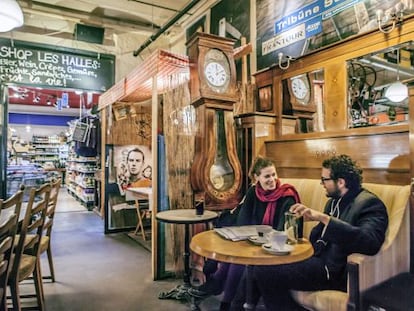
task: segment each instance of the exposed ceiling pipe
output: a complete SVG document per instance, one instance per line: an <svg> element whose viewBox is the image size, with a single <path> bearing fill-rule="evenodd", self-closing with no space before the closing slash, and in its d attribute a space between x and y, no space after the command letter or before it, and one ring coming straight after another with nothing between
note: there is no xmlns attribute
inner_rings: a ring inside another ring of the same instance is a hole
<svg viewBox="0 0 414 311"><path fill-rule="evenodd" d="M199 0L193 0L182 10L178 13L169 21L162 27L153 35L142 44L138 49L133 52L133 55L136 57L147 47L153 42L168 29L173 25L183 16L197 4L201 1Z"/></svg>

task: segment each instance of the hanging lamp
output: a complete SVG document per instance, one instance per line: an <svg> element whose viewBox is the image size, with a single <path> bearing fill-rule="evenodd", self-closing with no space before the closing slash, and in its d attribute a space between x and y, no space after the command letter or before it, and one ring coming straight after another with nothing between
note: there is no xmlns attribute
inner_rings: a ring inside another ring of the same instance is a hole
<svg viewBox="0 0 414 311"><path fill-rule="evenodd" d="M10 31L15 28L22 26L24 21L23 13L17 1L13 0L2 0L1 3L2 8L0 11L0 32L6 32Z"/></svg>
<svg viewBox="0 0 414 311"><path fill-rule="evenodd" d="M400 58L399 60L400 54L400 48L398 48L397 51L397 81L389 85L385 92L384 96L392 102L399 103L397 102L401 102L404 100L408 97L408 87L404 84L399 81L399 76Z"/></svg>

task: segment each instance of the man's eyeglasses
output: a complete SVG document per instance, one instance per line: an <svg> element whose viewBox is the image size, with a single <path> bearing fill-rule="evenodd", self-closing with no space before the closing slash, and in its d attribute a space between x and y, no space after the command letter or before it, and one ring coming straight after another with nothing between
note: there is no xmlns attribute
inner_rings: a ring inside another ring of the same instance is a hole
<svg viewBox="0 0 414 311"><path fill-rule="evenodd" d="M333 180L333 178L321 177L321 184L325 183L326 181Z"/></svg>

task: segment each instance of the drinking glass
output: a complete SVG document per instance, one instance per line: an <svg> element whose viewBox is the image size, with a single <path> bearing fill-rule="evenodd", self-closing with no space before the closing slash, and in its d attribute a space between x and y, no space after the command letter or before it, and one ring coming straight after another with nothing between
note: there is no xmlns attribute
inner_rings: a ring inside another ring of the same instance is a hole
<svg viewBox="0 0 414 311"><path fill-rule="evenodd" d="M294 213L288 212L286 212L285 215L284 229L287 234L288 238L288 244L295 244L299 242L303 237L303 217L299 216Z"/></svg>

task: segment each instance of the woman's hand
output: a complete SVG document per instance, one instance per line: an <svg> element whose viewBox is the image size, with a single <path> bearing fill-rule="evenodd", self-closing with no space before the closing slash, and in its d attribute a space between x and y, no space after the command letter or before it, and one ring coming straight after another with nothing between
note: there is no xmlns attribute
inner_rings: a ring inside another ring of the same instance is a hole
<svg viewBox="0 0 414 311"><path fill-rule="evenodd" d="M304 217L304 221L319 221L325 224L325 225L329 223L330 217L327 215L318 211L312 209L300 203L296 203L290 207L290 212L291 212L297 215L298 217L302 216Z"/></svg>

